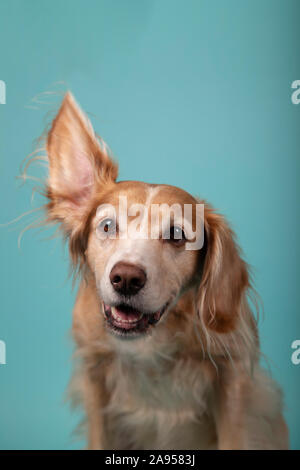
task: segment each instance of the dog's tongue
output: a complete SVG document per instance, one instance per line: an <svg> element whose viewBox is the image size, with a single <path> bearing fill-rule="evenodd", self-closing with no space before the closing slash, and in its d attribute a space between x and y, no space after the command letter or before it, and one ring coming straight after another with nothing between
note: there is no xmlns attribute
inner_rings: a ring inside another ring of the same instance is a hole
<svg viewBox="0 0 300 470"><path fill-rule="evenodd" d="M161 314L160 312L150 315L144 314L132 308L125 305L120 305L117 307L109 307L109 305L104 304L104 309L105 313L111 324L112 324L116 327L127 330L134 330L138 329L141 331L149 326L154 324L158 322L160 318Z"/></svg>
<svg viewBox="0 0 300 470"><path fill-rule="evenodd" d="M115 315L122 321L133 322L135 322L139 320L142 316L143 315L139 312L133 309L127 309L129 308L124 309L120 307L119 308L115 307L114 310Z"/></svg>

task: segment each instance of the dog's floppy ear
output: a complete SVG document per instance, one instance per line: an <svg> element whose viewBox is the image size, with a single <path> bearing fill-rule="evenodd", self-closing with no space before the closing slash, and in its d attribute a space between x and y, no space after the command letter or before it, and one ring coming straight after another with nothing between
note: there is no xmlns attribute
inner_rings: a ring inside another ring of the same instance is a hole
<svg viewBox="0 0 300 470"><path fill-rule="evenodd" d="M117 166L107 154L106 147L96 136L89 120L76 103L71 93L67 93L64 98L59 111L53 122L47 138L47 151L49 162L49 174L47 194L49 200L48 209L49 220L62 222L65 231L69 236L73 229L79 227L88 213L95 193L101 191L104 185L115 180L117 176Z"/></svg>
<svg viewBox="0 0 300 470"><path fill-rule="evenodd" d="M240 311L243 296L247 288L250 287L247 266L240 256L239 249L235 241L234 234L225 221L223 217L215 213L209 206L205 205L205 238L206 252L204 266L201 283L197 295L197 308L205 327L220 333L224 333L233 329Z"/></svg>

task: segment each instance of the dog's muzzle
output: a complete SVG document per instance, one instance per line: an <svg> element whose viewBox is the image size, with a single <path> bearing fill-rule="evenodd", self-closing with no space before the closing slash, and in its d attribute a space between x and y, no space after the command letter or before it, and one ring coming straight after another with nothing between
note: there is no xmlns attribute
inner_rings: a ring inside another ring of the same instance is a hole
<svg viewBox="0 0 300 470"><path fill-rule="evenodd" d="M136 337L142 334L146 334L150 331L151 327L158 323L166 309L168 304L158 311L153 313L147 313L141 312L125 304L121 304L116 306L110 306L104 303L103 302L103 307L106 323L111 332L119 336L128 337Z"/></svg>

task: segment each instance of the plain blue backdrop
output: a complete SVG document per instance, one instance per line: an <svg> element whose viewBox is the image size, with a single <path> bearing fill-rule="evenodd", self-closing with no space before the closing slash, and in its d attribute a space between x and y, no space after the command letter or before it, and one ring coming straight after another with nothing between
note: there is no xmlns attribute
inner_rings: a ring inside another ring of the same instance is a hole
<svg viewBox="0 0 300 470"><path fill-rule="evenodd" d="M71 89L79 102L90 115L96 130L107 141L120 164L120 178L177 185L194 194L205 198L228 217L238 235L246 260L254 267L255 285L264 302L265 317L260 322L261 344L273 374L283 387L292 447L300 449L300 418L299 401L300 367L291 363L291 342L300 338L299 302L299 127L300 107L291 103L291 83L300 77L300 1L286 0L177 1L173 0L51 0L2 0L0 8L0 77L7 85L7 103L0 106L1 224L40 204L39 198L30 203L31 190L15 179L21 162L33 149L33 140L40 135L47 121L47 113L60 98L56 95L37 95L41 92ZM0 228L1 250L0 279L0 339L5 341L7 349L7 365L0 365L0 449L61 449L82 447L82 441L74 441L71 433L80 416L70 411L62 399L71 373L72 344L68 333L71 323L71 312L75 294L68 279L68 258L59 239L45 240L46 234L29 231L25 232L20 251L17 245L19 232L36 217L32 214L14 225Z"/></svg>

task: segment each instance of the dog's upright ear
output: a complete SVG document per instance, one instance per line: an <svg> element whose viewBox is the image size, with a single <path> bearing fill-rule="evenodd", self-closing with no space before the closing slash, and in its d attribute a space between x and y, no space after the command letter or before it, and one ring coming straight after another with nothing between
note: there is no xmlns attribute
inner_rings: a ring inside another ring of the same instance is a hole
<svg viewBox="0 0 300 470"><path fill-rule="evenodd" d="M114 183L117 177L118 167L109 156L105 144L96 135L88 118L81 110L70 93L66 93L59 111L53 122L47 137L47 153L49 161L49 176L47 184L47 196L49 201L47 206L48 222L60 222L64 233L68 239L71 257L74 266L83 267L85 260L85 255L89 233L89 220L93 210L96 196Z"/></svg>
<svg viewBox="0 0 300 470"><path fill-rule="evenodd" d="M53 122L47 137L47 153L49 161L49 175L47 191L47 196L49 200L48 209L48 216L50 221L61 221L66 234L70 235L73 230L77 230L84 221L89 212L95 194L102 190L105 185L115 181L118 169L116 164L112 161L107 152L106 147L97 137L88 118L80 109L71 93L66 93L58 113Z"/></svg>
<svg viewBox="0 0 300 470"><path fill-rule="evenodd" d="M205 245L206 253L202 277L197 294L197 309L203 323L210 330L220 333L225 333L230 331L234 328L241 309L244 295L250 284L247 266L245 262L241 258L239 249L236 243L234 234L223 217L215 213L209 206L205 205Z"/></svg>

